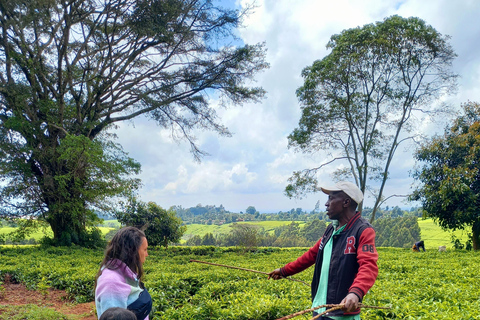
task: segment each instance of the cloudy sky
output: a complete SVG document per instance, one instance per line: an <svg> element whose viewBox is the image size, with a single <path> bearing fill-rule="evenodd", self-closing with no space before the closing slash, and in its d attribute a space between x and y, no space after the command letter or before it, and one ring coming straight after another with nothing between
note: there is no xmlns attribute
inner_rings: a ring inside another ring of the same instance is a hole
<svg viewBox="0 0 480 320"><path fill-rule="evenodd" d="M331 36L344 30L375 22L395 14L405 17L415 16L424 20L444 35L452 36L450 42L458 56L454 63L454 71L460 75L458 91L456 95L445 98L445 102L457 107L463 102L480 100L480 0L408 0L404 1L386 0L256 0L258 7L248 18L239 33L244 42L250 44L265 42L268 49L267 58L270 68L257 76L256 82L268 92L266 98L260 103L218 111L220 118L233 134L230 138L219 137L210 132L197 132L199 146L210 154L199 163L194 161L186 142L176 142L171 139L168 131L162 130L153 123L139 118L134 123L124 124L116 131L119 137L118 141L131 156L142 164L140 197L142 201L153 201L165 208L176 204L187 208L198 204L222 206L233 212L245 211L248 206L253 206L262 213L284 211L299 207L309 211L313 210L317 201L323 206L327 197L319 192L300 200L286 198L284 191L287 181L294 171L316 166L326 158L321 155L314 157L295 153L287 148L287 137L297 125L301 114L295 91L302 83L301 73L302 69L329 54L325 47ZM392 166L391 175L384 195L406 194L410 191L412 180L408 174L414 164L410 148L399 148ZM332 185L330 173L336 168L333 164L319 174L320 185ZM406 203L400 198L393 198L384 205L409 208L413 205ZM248 1L223 0L236 7L244 6ZM373 206L373 199L367 196L365 202L367 206ZM443 132L443 127L439 127L436 132ZM429 134L435 133L435 129L430 129Z"/></svg>

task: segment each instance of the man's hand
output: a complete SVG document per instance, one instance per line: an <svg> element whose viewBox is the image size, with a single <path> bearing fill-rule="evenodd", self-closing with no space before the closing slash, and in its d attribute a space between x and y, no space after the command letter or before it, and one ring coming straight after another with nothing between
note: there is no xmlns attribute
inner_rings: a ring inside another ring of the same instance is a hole
<svg viewBox="0 0 480 320"><path fill-rule="evenodd" d="M351 312L355 311L358 307L359 299L357 295L352 293L349 293L341 302L341 304L343 304L346 306L342 309L346 312Z"/></svg>
<svg viewBox="0 0 480 320"><path fill-rule="evenodd" d="M281 273L280 268L278 269L276 269L269 273L268 272L268 276L267 280L271 278L275 280L277 280L283 278L282 274Z"/></svg>

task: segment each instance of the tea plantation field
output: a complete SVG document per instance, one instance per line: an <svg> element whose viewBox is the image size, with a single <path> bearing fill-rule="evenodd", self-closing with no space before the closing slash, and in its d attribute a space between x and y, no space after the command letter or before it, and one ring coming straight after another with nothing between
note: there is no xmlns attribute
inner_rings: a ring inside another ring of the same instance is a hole
<svg viewBox="0 0 480 320"><path fill-rule="evenodd" d="M419 218L418 223L421 230L421 240L425 240L425 245L427 249L436 249L440 246L445 246L448 248L452 248L452 234L464 244L468 239L467 234L472 230L458 230L454 231L448 230L444 230L435 222L431 218L425 219ZM225 224L220 226L216 225L193 224L189 224L181 242L183 243L189 238L196 235L204 237L206 233L212 233L213 235L224 234L228 234L231 229L231 224ZM291 223L291 221L254 221L250 222L241 222L258 226L265 229L266 231L273 232L273 229ZM302 228L305 224L305 222L301 221L297 221Z"/></svg>
<svg viewBox="0 0 480 320"><path fill-rule="evenodd" d="M444 230L430 218L424 219L419 218L418 223L421 230L421 239L425 241L425 245L427 249L434 249L444 245L448 248L452 248L452 234L464 244L468 239L467 233L472 230L455 230L457 231ZM183 244L191 237L197 235L203 238L207 233L211 233L215 236L221 234L228 234L231 230L232 224L215 225L195 224L189 224L185 233L180 242ZM258 226L269 232L273 232L274 228L290 224L292 221L252 221L250 222L241 222L244 223ZM110 231L120 226L117 220L106 220L100 228L103 235L105 235ZM52 237L53 234L49 226L44 230L40 230L28 236L28 239L32 238L38 241L46 235ZM4 226L0 228L0 235L7 235L17 229L16 228ZM302 228L305 224L303 221L297 221Z"/></svg>
<svg viewBox="0 0 480 320"><path fill-rule="evenodd" d="M244 254L234 248L194 247L171 247L167 250L160 248L152 248L145 264L145 284L154 299L154 308L151 319L190 319L203 320L212 319L272 320L310 307L310 287L301 283L285 280L266 280L266 275L250 272L190 262L192 259L268 272L296 258L304 252L305 248L282 249L267 248ZM390 310L366 309L362 310L362 319L461 319L465 320L480 319L480 252L449 250L441 253L435 250L414 253L407 249L379 248L379 278L364 300L365 305L390 306ZM24 283L30 288L44 288L50 286L66 290L80 302L93 300L93 288L94 278L103 254L101 250L62 248L42 249L38 247L0 247L0 280L7 272L16 280ZM311 268L294 277L309 283L313 272ZM311 315L304 315L293 319L309 319Z"/></svg>

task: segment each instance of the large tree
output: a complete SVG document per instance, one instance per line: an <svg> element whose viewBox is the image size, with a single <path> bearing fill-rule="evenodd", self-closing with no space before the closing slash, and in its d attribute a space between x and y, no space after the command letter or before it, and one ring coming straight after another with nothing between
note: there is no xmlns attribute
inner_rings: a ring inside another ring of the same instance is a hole
<svg viewBox="0 0 480 320"><path fill-rule="evenodd" d="M442 35L419 18L403 18L399 16L392 16L380 22L346 30L332 37L327 46L332 52L303 70L304 84L296 91L303 110L299 125L289 136L289 146L298 151L314 154L320 151L328 151L318 167L295 171L286 190L286 195L300 197L309 192L317 192L317 173L326 166L335 162L342 168L335 172L335 179L353 179L363 192L370 191L375 199L371 221L375 219L375 211L385 199L383 195L393 157L401 143L414 137L416 133L413 126L420 112L432 112L434 100L455 87L456 77L450 70L455 55L448 41L448 37ZM379 180L380 185L378 189L369 188L369 179Z"/></svg>
<svg viewBox="0 0 480 320"><path fill-rule="evenodd" d="M464 114L459 116L454 122L451 128L447 128L443 136L437 136L426 142L416 151L415 157L419 162L414 172L414 177L418 183L411 198L415 200L420 200L427 215L433 217L444 229L464 229L471 226L472 243L475 250L480 249L480 104L470 102L463 105Z"/></svg>
<svg viewBox="0 0 480 320"><path fill-rule="evenodd" d="M207 0L1 0L0 5L0 173L3 181L0 185L2 215L41 218L49 223L57 240L64 234L76 240L92 222L95 206L109 207L107 199L117 195L127 195L138 186L138 181L128 177L139 170L139 165L125 154L109 135L118 123L144 116L171 130L173 138L184 138L189 142L194 157L198 159L203 153L195 142L194 129L211 130L221 135L229 135L229 130L220 123L210 99L218 99L220 106L238 105L248 101L256 101L264 95L263 89L248 84L255 74L268 66L264 60L265 52L263 44L241 45L234 33L250 7L243 11L224 9Z"/></svg>

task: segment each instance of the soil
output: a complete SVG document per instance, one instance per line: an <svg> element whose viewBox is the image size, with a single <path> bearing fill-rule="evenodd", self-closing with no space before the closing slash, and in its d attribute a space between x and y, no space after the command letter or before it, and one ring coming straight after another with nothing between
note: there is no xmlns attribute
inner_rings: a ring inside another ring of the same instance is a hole
<svg viewBox="0 0 480 320"><path fill-rule="evenodd" d="M28 290L25 285L12 282L8 274L3 281L2 289L0 289L0 305L17 305L34 304L40 306L44 306L55 310L65 315L70 315L80 320L97 320L95 313L95 307L94 302L84 303L79 304L69 299L67 293L63 290L59 290L51 288L43 292L32 290ZM0 308L0 314L2 313Z"/></svg>

